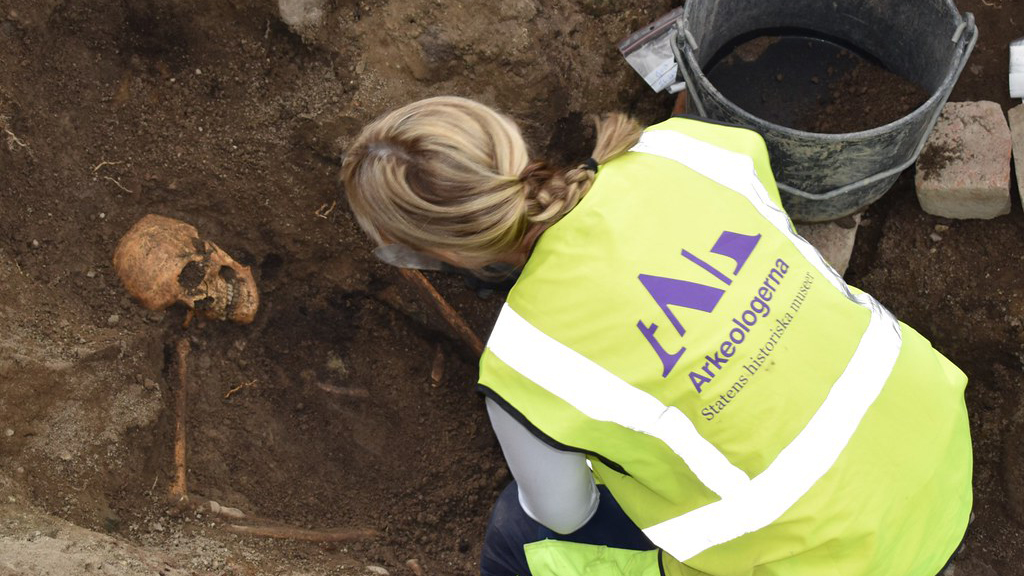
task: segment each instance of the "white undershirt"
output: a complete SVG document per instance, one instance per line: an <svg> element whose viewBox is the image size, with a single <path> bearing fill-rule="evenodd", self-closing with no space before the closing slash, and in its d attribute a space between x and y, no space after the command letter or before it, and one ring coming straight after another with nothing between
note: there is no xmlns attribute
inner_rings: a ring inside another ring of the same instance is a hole
<svg viewBox="0 0 1024 576"><path fill-rule="evenodd" d="M589 521L598 508L599 496L592 474L582 453L560 450L552 447L543 441L491 399L487 397L486 406L491 423L511 472L517 483L520 504L530 517L555 532L562 534L574 532Z"/></svg>

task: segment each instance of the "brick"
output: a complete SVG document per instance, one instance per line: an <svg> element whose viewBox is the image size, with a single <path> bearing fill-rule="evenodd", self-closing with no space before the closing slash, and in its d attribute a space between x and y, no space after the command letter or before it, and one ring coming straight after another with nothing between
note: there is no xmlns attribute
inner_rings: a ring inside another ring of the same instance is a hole
<svg viewBox="0 0 1024 576"><path fill-rule="evenodd" d="M1018 189L1023 203L1024 201L1024 103L1012 109L1008 113L1009 125L1012 141L1013 157L1013 161Z"/></svg>
<svg viewBox="0 0 1024 576"><path fill-rule="evenodd" d="M975 102L947 103L917 162L915 182L919 202L924 212L943 217L961 219L988 219L1010 213L1010 163L1011 141L1009 126L998 103L987 101Z"/></svg>
<svg viewBox="0 0 1024 576"><path fill-rule="evenodd" d="M859 214L835 222L800 224L795 224L798 233L815 247L829 264L842 275L847 269L855 243L856 235L861 218Z"/></svg>

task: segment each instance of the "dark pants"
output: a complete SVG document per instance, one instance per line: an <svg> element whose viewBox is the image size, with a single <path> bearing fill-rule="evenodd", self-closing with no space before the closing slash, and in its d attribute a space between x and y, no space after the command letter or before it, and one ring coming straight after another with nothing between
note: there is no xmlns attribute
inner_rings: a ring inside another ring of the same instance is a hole
<svg viewBox="0 0 1024 576"><path fill-rule="evenodd" d="M549 539L635 550L651 550L656 548L643 533L624 513L605 487L599 485L600 499L599 508L592 519L577 531L567 535L558 534L548 529L528 516L519 503L517 485L513 480L499 497L495 505L486 531L480 566L482 576L531 576L525 556L524 546L529 543ZM963 549L962 544L956 553Z"/></svg>
<svg viewBox="0 0 1024 576"><path fill-rule="evenodd" d="M635 550L651 550L656 548L636 525L628 518L608 491L602 486L598 486L600 501L598 509L590 521L576 532L565 535L551 531L528 516L519 503L517 485L512 481L500 495L495 505L486 531L480 564L482 576L532 576L526 561L524 546L529 543L549 539Z"/></svg>

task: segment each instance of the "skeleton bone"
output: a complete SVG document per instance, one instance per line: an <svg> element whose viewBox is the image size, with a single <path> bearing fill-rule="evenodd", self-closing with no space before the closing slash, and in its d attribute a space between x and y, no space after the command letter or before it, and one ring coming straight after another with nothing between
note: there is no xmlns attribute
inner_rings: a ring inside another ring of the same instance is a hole
<svg viewBox="0 0 1024 576"><path fill-rule="evenodd" d="M193 226L175 219L150 214L138 221L120 240L114 254L114 267L125 288L143 307L153 310L161 310L179 302L206 318L230 320L245 325L253 321L259 304L258 290L250 268L240 264L212 242L202 239Z"/></svg>

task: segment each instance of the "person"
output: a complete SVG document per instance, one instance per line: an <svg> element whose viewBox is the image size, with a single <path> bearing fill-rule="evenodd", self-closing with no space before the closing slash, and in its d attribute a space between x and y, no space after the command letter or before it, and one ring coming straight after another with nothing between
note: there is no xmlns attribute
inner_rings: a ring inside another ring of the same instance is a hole
<svg viewBox="0 0 1024 576"><path fill-rule="evenodd" d="M796 233L782 206L763 139L752 130L690 118L673 118L643 130L625 115L597 118L594 157L564 170L533 157L514 121L481 103L457 97L435 97L408 104L366 125L346 154L341 174L349 203L361 227L380 245L397 244L460 268L482 270L496 262L521 268L497 320L480 363L479 389L515 482L498 499L485 536L480 571L486 576L512 575L935 576L962 542L971 512L972 454L964 396L966 375L869 295L849 285Z"/></svg>

